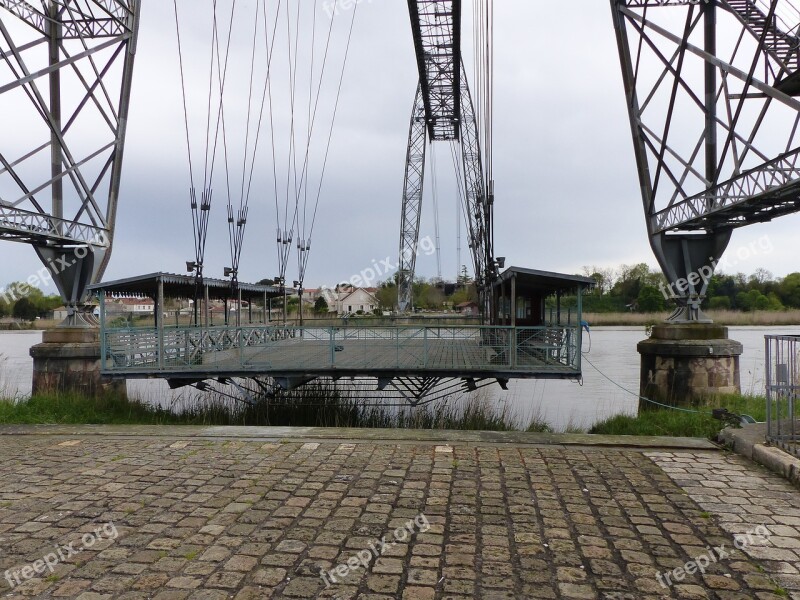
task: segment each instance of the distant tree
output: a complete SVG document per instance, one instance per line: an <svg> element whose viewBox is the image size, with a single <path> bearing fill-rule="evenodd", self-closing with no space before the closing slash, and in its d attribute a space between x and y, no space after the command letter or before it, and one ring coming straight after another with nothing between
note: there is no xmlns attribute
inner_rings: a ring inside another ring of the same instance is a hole
<svg viewBox="0 0 800 600"><path fill-rule="evenodd" d="M784 278L779 284L777 294L784 305L793 308L800 308L800 273L792 273Z"/></svg>
<svg viewBox="0 0 800 600"><path fill-rule="evenodd" d="M461 286L466 286L473 282L473 280L470 276L466 265L462 265L459 277L457 283Z"/></svg>
<svg viewBox="0 0 800 600"><path fill-rule="evenodd" d="M727 297L729 300L729 307L733 306L738 289L736 281L731 275L716 274L711 277L706 295L710 298L719 297Z"/></svg>
<svg viewBox="0 0 800 600"><path fill-rule="evenodd" d="M763 268L759 268L750 276L749 281L750 283L762 286L769 282L771 282L774 278L773 274L769 271Z"/></svg>
<svg viewBox="0 0 800 600"><path fill-rule="evenodd" d="M637 300L638 309L642 312L662 312L666 310L666 300L662 292L656 287L650 285L646 285L641 287Z"/></svg>
<svg viewBox="0 0 800 600"><path fill-rule="evenodd" d="M30 299L26 297L19 299L14 305L13 314L14 318L30 321L34 320L38 315L38 311L36 307Z"/></svg>
<svg viewBox="0 0 800 600"><path fill-rule="evenodd" d="M708 309L719 310L726 310L731 308L732 304L731 299L727 296L714 296L709 299L708 304Z"/></svg>
<svg viewBox="0 0 800 600"><path fill-rule="evenodd" d="M394 279L389 279L381 284L376 294L377 299L380 307L386 310L392 310L395 308L397 300L397 287Z"/></svg>
<svg viewBox="0 0 800 600"><path fill-rule="evenodd" d="M478 295L477 290L474 284L471 284L463 288L458 289L450 298L450 301L454 306L468 302L478 302Z"/></svg>
<svg viewBox="0 0 800 600"><path fill-rule="evenodd" d="M767 295L769 301L769 305L768 310L773 311L780 311L785 310L785 308L777 294L774 292L772 292Z"/></svg>
<svg viewBox="0 0 800 600"><path fill-rule="evenodd" d="M324 297L321 296L316 299L314 306L315 313L322 314L327 314L329 311L329 305Z"/></svg>
<svg viewBox="0 0 800 600"><path fill-rule="evenodd" d="M770 299L762 294L756 289L751 289L753 290L739 292L736 297L737 308L749 312L759 310L770 310Z"/></svg>
<svg viewBox="0 0 800 600"><path fill-rule="evenodd" d="M593 265L591 266L583 266L583 274L595 280L596 285L592 293L595 295L601 296L609 293L614 285L615 274L614 269L608 268L604 268Z"/></svg>
<svg viewBox="0 0 800 600"><path fill-rule="evenodd" d="M430 310L434 310L441 309L445 301L445 296L443 291L434 284L427 282L422 282L417 286L415 284L414 295L414 302L417 307Z"/></svg>

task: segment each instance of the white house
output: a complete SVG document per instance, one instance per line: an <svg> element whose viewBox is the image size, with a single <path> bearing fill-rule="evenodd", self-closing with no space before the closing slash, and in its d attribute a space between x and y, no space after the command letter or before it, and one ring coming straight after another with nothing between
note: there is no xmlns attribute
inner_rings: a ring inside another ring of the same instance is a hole
<svg viewBox="0 0 800 600"><path fill-rule="evenodd" d="M155 304L153 300L149 298L123 298L116 301L123 307L123 312L138 314L152 313L154 312Z"/></svg>
<svg viewBox="0 0 800 600"><path fill-rule="evenodd" d="M336 305L336 310L339 315L352 314L371 314L378 306L378 301L374 294L370 289L360 288L340 288Z"/></svg>

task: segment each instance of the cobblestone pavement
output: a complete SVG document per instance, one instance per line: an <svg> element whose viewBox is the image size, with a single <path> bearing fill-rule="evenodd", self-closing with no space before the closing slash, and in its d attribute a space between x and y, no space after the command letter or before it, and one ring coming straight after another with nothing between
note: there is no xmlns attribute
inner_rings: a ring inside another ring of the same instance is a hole
<svg viewBox="0 0 800 600"><path fill-rule="evenodd" d="M71 598L308 598L385 600L573 598L577 599L720 598L782 598L800 580L800 494L782 480L745 461L719 452L671 451L522 444L399 443L358 440L321 442L113 436L97 434L89 436L0 435L0 596ZM770 535L753 537L739 553L733 551L735 533L749 533L764 523Z"/></svg>
<svg viewBox="0 0 800 600"><path fill-rule="evenodd" d="M800 492L787 482L759 466L737 455L718 452L676 453L657 452L646 454L705 511L710 514L723 530L738 537L742 552L754 561L794 598L800 598ZM764 532L761 526L768 531L769 535L757 535Z"/></svg>

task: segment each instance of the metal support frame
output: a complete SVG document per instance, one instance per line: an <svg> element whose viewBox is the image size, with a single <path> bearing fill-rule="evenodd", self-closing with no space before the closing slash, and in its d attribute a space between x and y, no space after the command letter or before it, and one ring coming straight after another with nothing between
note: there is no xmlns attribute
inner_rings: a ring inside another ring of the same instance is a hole
<svg viewBox="0 0 800 600"><path fill-rule="evenodd" d="M419 84L410 123L401 219L398 278L398 310L404 313L413 309L413 283L418 245L424 184L427 141L427 133L422 84Z"/></svg>
<svg viewBox="0 0 800 600"><path fill-rule="evenodd" d="M101 279L110 258L116 219L140 11L140 0L46 0L40 9L20 0L0 0L0 105L0 114L6 119L37 124L25 131L25 136L4 136L0 143L0 239L31 244L50 271L65 302L73 325L83 324L79 309L87 297L86 286Z"/></svg>
<svg viewBox="0 0 800 600"><path fill-rule="evenodd" d="M464 205L469 231L469 243L483 318L494 323L495 313L490 286L497 273L493 254L492 213L491 200L487 192L477 119L461 54L461 0L409 0L409 9L420 79L411 120L402 206L398 287L398 311L407 312L413 308L413 287L424 184L426 142L446 141L459 144L464 180Z"/></svg>
<svg viewBox="0 0 800 600"><path fill-rule="evenodd" d="M647 228L651 247L671 287L677 308L669 320L676 322L708 321L700 309L710 276L729 243L734 228L800 211L800 140L797 135L800 124L800 85L797 81L800 13L788 18L785 0L711 0L701 3L654 0L610 0L617 40Z"/></svg>

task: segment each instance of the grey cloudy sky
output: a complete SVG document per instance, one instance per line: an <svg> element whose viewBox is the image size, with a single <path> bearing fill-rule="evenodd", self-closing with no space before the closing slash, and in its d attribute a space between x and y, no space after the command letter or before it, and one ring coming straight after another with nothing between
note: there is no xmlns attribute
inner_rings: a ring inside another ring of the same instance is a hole
<svg viewBox="0 0 800 600"><path fill-rule="evenodd" d="M495 3L496 19L495 177L496 183L496 252L513 265L575 273L585 265L613 267L623 263L645 262L656 265L648 246L608 2L546 2L542 0L500 0ZM332 285L386 257L397 255L400 207L409 116L417 79L406 1L397 0L365 0L360 3L313 241L306 286ZM178 64L171 2L144 0L144 5L114 254L106 280L161 270L179 273L193 254ZM797 215L736 231L729 252L729 270L751 272L762 266L780 276L798 270L795 231L800 219ZM276 276L274 197L265 176L273 168L262 151L239 279L246 281ZM447 145L437 150L443 269L445 277L456 274L455 198ZM205 273L216 277L230 263L222 194L214 206ZM41 267L31 248L3 242L0 282L23 279ZM434 236L434 221L429 192L423 217L422 236ZM429 277L436 275L435 257L422 256L418 263L418 274ZM230 88L231 103L241 105L246 91ZM203 44L203 36L187 33L187 43ZM182 2L196 13L208 2ZM327 88L322 102L332 107L333 90ZM736 254L760 240L760 251ZM297 277L294 255L290 262L288 278ZM190 32L197 16L189 15L183 24ZM470 264L465 243L461 263ZM286 113L274 116L286 124Z"/></svg>

